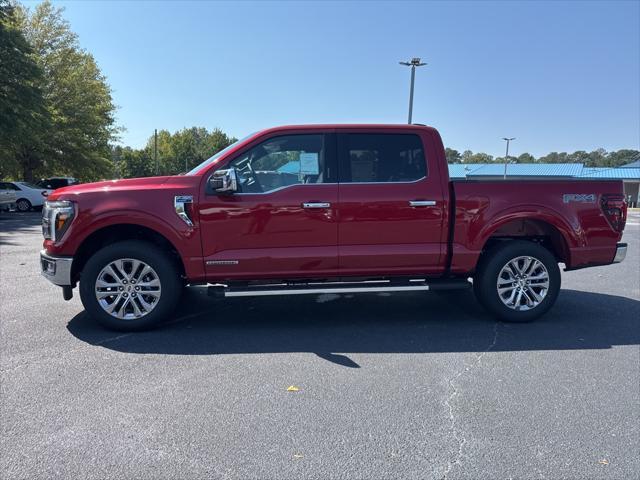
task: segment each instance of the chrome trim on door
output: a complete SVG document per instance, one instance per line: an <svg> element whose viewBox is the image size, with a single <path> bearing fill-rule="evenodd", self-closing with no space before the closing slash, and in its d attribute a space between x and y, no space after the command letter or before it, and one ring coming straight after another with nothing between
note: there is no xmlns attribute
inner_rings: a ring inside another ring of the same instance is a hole
<svg viewBox="0 0 640 480"><path fill-rule="evenodd" d="M306 202L302 204L302 207L306 209L326 209L331 207L331 204L328 202Z"/></svg>
<svg viewBox="0 0 640 480"><path fill-rule="evenodd" d="M413 201L409 201L409 205L412 207L421 207L434 206L436 205L436 201L430 200L415 200Z"/></svg>
<svg viewBox="0 0 640 480"><path fill-rule="evenodd" d="M405 184L412 184L417 183L428 178L428 175L419 178L415 180L399 181L391 181L369 182L339 182L339 184L344 186L351 185L382 185Z"/></svg>
<svg viewBox="0 0 640 480"><path fill-rule="evenodd" d="M206 260L206 265L210 266L219 265L236 265L240 264L238 260L208 260L207 262Z"/></svg>

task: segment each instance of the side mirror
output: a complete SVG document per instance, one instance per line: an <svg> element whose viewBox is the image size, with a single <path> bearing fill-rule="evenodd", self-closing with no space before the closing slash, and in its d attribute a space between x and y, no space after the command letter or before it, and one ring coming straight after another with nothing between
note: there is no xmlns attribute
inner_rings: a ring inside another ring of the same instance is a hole
<svg viewBox="0 0 640 480"><path fill-rule="evenodd" d="M219 193L232 193L238 191L237 175L234 167L224 170L219 170L213 173L209 180L209 186L211 191Z"/></svg>

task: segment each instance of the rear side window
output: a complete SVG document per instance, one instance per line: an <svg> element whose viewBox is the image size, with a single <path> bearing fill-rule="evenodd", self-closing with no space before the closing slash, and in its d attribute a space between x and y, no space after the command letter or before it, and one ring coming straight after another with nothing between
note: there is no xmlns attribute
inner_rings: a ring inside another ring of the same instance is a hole
<svg viewBox="0 0 640 480"><path fill-rule="evenodd" d="M419 180L427 175L425 154L422 142L419 136L411 134L341 134L340 139L340 154L341 158L340 171L340 181L355 183L374 183L407 182Z"/></svg>

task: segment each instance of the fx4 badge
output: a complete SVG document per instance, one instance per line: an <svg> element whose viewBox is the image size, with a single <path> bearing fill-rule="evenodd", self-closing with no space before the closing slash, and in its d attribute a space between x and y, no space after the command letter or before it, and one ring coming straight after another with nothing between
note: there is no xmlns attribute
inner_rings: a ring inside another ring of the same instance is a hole
<svg viewBox="0 0 640 480"><path fill-rule="evenodd" d="M596 194L563 194L563 202L566 203L572 202L589 203L596 203Z"/></svg>

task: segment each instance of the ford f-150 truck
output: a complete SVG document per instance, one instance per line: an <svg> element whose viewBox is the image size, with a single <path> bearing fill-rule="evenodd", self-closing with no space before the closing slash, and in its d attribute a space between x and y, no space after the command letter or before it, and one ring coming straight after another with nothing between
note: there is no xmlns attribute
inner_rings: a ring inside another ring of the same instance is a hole
<svg viewBox="0 0 640 480"><path fill-rule="evenodd" d="M106 327L124 330L142 329L159 323L174 312L184 285L206 285L213 294L227 296L408 291L473 288L480 303L497 318L508 321L529 321L546 312L555 303L560 287L559 262L568 270L623 261L627 245L620 243L627 209L620 181L545 180L541 181L450 181L442 140L434 128L415 125L312 125L274 128L255 133L223 150L184 175L107 181L60 188L49 196L41 216L44 246L41 256L42 275L63 288L64 299L70 299L77 284L85 310Z"/></svg>

